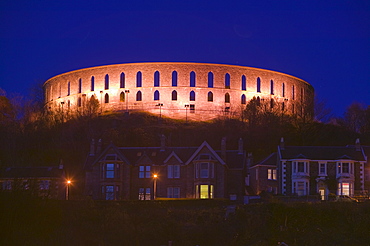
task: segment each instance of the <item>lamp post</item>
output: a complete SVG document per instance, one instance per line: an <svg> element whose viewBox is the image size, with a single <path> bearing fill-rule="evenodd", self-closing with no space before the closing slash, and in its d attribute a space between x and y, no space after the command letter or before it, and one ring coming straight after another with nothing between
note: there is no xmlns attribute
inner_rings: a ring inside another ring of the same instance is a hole
<svg viewBox="0 0 370 246"><path fill-rule="evenodd" d="M125 90L126 99L125 97L126 101L126 114L128 114L128 95L130 92L130 90Z"/></svg>
<svg viewBox="0 0 370 246"><path fill-rule="evenodd" d="M66 200L69 200L69 187L71 183L71 180L67 180L66 191Z"/></svg>
<svg viewBox="0 0 370 246"><path fill-rule="evenodd" d="M156 174L154 174L153 177L154 189L153 187L154 201L156 198L156 193L157 179L158 175Z"/></svg>
<svg viewBox="0 0 370 246"><path fill-rule="evenodd" d="M159 103L155 106L159 106L160 110L160 120L161 118L161 107L164 105L161 103Z"/></svg>
<svg viewBox="0 0 370 246"><path fill-rule="evenodd" d="M187 122L187 110L189 106L189 104L185 104L186 114L186 124Z"/></svg>

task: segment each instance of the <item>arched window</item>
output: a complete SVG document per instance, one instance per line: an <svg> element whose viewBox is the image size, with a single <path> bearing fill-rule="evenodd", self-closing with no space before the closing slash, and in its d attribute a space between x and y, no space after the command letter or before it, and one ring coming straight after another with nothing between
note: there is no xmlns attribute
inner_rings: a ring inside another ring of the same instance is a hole
<svg viewBox="0 0 370 246"><path fill-rule="evenodd" d="M137 71L136 82L136 87L142 87L142 74L140 70L138 73Z"/></svg>
<svg viewBox="0 0 370 246"><path fill-rule="evenodd" d="M261 102L259 95L257 98L257 104L259 107L260 104L260 100Z"/></svg>
<svg viewBox="0 0 370 246"><path fill-rule="evenodd" d="M172 101L176 101L177 99L177 91L173 90L171 94L171 97Z"/></svg>
<svg viewBox="0 0 370 246"><path fill-rule="evenodd" d="M242 75L241 80L241 89L245 91L246 89L246 76L244 75Z"/></svg>
<svg viewBox="0 0 370 246"><path fill-rule="evenodd" d="M285 85L286 84L282 83L282 97L285 97Z"/></svg>
<svg viewBox="0 0 370 246"><path fill-rule="evenodd" d="M120 88L125 88L125 74L122 72L120 75Z"/></svg>
<svg viewBox="0 0 370 246"><path fill-rule="evenodd" d="M120 102L125 102L125 94L126 93L122 92L120 94Z"/></svg>
<svg viewBox="0 0 370 246"><path fill-rule="evenodd" d="M154 99L155 101L160 100L160 94L158 90L157 89L154 93Z"/></svg>
<svg viewBox="0 0 370 246"><path fill-rule="evenodd" d="M195 93L196 92L192 91L190 93L190 101L195 101Z"/></svg>
<svg viewBox="0 0 370 246"><path fill-rule="evenodd" d="M286 103L282 102L282 111L286 110L285 109L285 104Z"/></svg>
<svg viewBox="0 0 370 246"><path fill-rule="evenodd" d="M208 102L213 102L213 94L210 90L210 92L208 92L208 94L207 98Z"/></svg>
<svg viewBox="0 0 370 246"><path fill-rule="evenodd" d="M230 97L229 93L226 93L225 96L225 103L230 103Z"/></svg>
<svg viewBox="0 0 370 246"><path fill-rule="evenodd" d="M172 74L172 86L175 87L177 86L177 75L178 77L177 71L173 71Z"/></svg>
<svg viewBox="0 0 370 246"><path fill-rule="evenodd" d="M261 92L261 80L259 76L257 79L257 92Z"/></svg>
<svg viewBox="0 0 370 246"><path fill-rule="evenodd" d="M68 82L68 84L67 88L68 86L67 91L67 96L71 95L70 94L70 82Z"/></svg>
<svg viewBox="0 0 370 246"><path fill-rule="evenodd" d="M195 87L196 85L196 75L194 71L193 70L190 74L190 87Z"/></svg>
<svg viewBox="0 0 370 246"><path fill-rule="evenodd" d="M141 91L138 91L136 95L136 101L142 101L142 95Z"/></svg>
<svg viewBox="0 0 370 246"><path fill-rule="evenodd" d="M213 88L214 86L214 77L212 72L209 72L208 75L208 86L209 88Z"/></svg>
<svg viewBox="0 0 370 246"><path fill-rule="evenodd" d="M82 93L82 80L80 77L78 85L78 93Z"/></svg>
<svg viewBox="0 0 370 246"><path fill-rule="evenodd" d="M272 79L270 82L270 94L273 95L274 95L274 82Z"/></svg>
<svg viewBox="0 0 370 246"><path fill-rule="evenodd" d="M230 75L231 74L227 73L225 75L225 89L230 89Z"/></svg>
<svg viewBox="0 0 370 246"><path fill-rule="evenodd" d="M295 88L293 84L292 87L292 99L295 100Z"/></svg>
<svg viewBox="0 0 370 246"><path fill-rule="evenodd" d="M108 90L109 88L109 76L107 73L105 76L105 90Z"/></svg>
<svg viewBox="0 0 370 246"><path fill-rule="evenodd" d="M154 87L159 87L160 85L160 75L159 71L156 71L154 74Z"/></svg>
<svg viewBox="0 0 370 246"><path fill-rule="evenodd" d="M301 88L301 102L305 101L304 100L304 90L305 89Z"/></svg>
<svg viewBox="0 0 370 246"><path fill-rule="evenodd" d="M79 107L81 107L82 102L81 101L81 97L79 97L77 101L78 108Z"/></svg>
<svg viewBox="0 0 370 246"><path fill-rule="evenodd" d="M243 94L241 97L241 104L246 104L246 96Z"/></svg>
<svg viewBox="0 0 370 246"><path fill-rule="evenodd" d="M94 76L92 76L91 79L91 91L94 91L94 82L95 84L94 80Z"/></svg>
<svg viewBox="0 0 370 246"><path fill-rule="evenodd" d="M109 103L109 95L110 94L106 93L104 98L105 100L104 101L105 103Z"/></svg>
<svg viewBox="0 0 370 246"><path fill-rule="evenodd" d="M270 103L270 107L271 109L274 108L274 100L275 99L271 98Z"/></svg>

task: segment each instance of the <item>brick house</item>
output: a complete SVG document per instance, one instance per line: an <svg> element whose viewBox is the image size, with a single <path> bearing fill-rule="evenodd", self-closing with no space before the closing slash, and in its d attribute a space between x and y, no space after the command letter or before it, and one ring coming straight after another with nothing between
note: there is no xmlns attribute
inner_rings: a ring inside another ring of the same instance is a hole
<svg viewBox="0 0 370 246"><path fill-rule="evenodd" d="M262 192L268 192L273 194L277 194L278 190L277 169L277 154L278 153L274 152L267 157L261 161L253 165L249 169L249 185L252 191L251 194L259 195Z"/></svg>
<svg viewBox="0 0 370 246"><path fill-rule="evenodd" d="M102 151L100 140L96 146L93 140L90 147L90 152L85 164L86 175L85 194L92 197L92 199L109 200L148 200L160 198L185 198L204 199L223 198L242 201L245 194L246 156L243 150L243 143L240 139L238 150L226 150L226 142L223 138L221 145L221 150L214 150L206 141L197 147L166 147L163 135L160 147L118 147L111 143Z"/></svg>
<svg viewBox="0 0 370 246"><path fill-rule="evenodd" d="M279 191L280 194L291 196L294 195L300 196L313 195L320 195L323 200L328 199L329 194L338 195L344 195L353 196L365 193L365 167L367 158L358 140L356 141L356 145L343 147L339 146L285 146L283 138L277 151L278 159L278 169Z"/></svg>
<svg viewBox="0 0 370 246"><path fill-rule="evenodd" d="M8 167L1 171L0 176L0 190L3 192L17 192L28 193L35 196L52 199L65 199L66 193L66 180L63 165L57 166L31 167Z"/></svg>

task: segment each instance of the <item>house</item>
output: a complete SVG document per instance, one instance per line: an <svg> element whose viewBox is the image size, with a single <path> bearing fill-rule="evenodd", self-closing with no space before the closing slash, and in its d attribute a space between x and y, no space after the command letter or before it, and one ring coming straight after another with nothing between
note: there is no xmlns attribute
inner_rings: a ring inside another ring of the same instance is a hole
<svg viewBox="0 0 370 246"><path fill-rule="evenodd" d="M93 199L108 200L149 200L161 198L174 198L210 199L219 198L242 201L245 194L245 182L247 158L243 149L243 143L240 138L238 150L226 150L226 139L222 139L221 150L214 150L206 141L197 147L165 147L165 139L162 135L160 147L118 147L111 143L103 151L101 145L101 139L95 147L95 141L91 141L90 152L85 164L86 176L85 193Z"/></svg>
<svg viewBox="0 0 370 246"><path fill-rule="evenodd" d="M45 198L58 199L65 199L66 185L66 180L63 165L57 166L29 167L8 167L1 171L0 176L0 190L3 192L19 192L28 193L32 195L41 197Z"/></svg>
<svg viewBox="0 0 370 246"><path fill-rule="evenodd" d="M366 193L365 184L365 169L367 158L360 144L359 139L354 146L285 146L283 137L277 151L278 164L279 193L288 196L296 196L319 195L323 201L329 198L329 194L336 195L341 195L356 196Z"/></svg>
<svg viewBox="0 0 370 246"><path fill-rule="evenodd" d="M277 161L278 161L276 151L261 161L253 165L249 169L249 180L250 186L252 193L257 195L262 193L260 192L268 192L272 194L277 194L278 190L277 167Z"/></svg>

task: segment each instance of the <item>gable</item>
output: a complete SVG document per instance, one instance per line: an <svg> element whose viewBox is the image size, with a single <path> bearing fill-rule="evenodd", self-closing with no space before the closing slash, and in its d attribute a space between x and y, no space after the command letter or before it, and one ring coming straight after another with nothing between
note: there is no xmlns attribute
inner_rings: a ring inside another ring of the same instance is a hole
<svg viewBox="0 0 370 246"><path fill-rule="evenodd" d="M208 155L216 160L223 165L225 165L225 163L220 157L206 141L204 141L196 150L190 158L186 161L185 165L187 165L198 158L202 156L200 155Z"/></svg>

